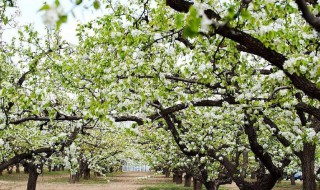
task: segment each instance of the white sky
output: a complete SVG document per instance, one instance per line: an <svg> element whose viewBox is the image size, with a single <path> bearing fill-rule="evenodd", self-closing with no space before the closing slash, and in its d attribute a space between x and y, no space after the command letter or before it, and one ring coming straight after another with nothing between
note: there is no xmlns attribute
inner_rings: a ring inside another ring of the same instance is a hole
<svg viewBox="0 0 320 190"><path fill-rule="evenodd" d="M64 39L71 43L77 43L77 39L75 30L78 23L85 23L91 20L103 15L103 10L93 10L92 6L91 7L92 9L85 9L81 7L77 7L73 10L76 16L76 19L70 12L73 4L68 0L60 0L65 12L69 12L68 17L68 22L61 25L61 34ZM46 1L50 6L55 0L17 0L17 5L20 11L21 15L16 20L18 21L19 25L32 24L37 31L41 34L45 34L45 24L43 18L43 12L37 12L43 5ZM10 41L11 38L17 34L17 28L12 28L14 29L9 29L5 31L3 36L5 41ZM11 8L12 9L7 11L15 11Z"/></svg>

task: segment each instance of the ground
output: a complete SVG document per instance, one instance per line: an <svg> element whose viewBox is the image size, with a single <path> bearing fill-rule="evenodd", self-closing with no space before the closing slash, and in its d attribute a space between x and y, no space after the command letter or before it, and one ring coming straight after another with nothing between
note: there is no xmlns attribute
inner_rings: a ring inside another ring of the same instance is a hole
<svg viewBox="0 0 320 190"><path fill-rule="evenodd" d="M110 174L105 177L93 177L89 180L82 180L75 184L69 184L68 181L69 175L67 171L62 171L58 172L53 172L47 173L39 176L37 186L37 190L125 190L162 189L160 190L175 189L179 190L182 189L187 189L181 185L177 185L173 184L171 178L166 178L161 175L157 175L153 173L139 172L126 172L114 174ZM17 190L26 189L27 179L27 174L14 174L16 173L10 175L6 174L0 177L0 190ZM301 190L301 182L296 186L293 187L289 185L289 182L281 182L275 190ZM239 190L234 183L229 185L225 185L220 189L227 190ZM154 187L152 188L146 188L148 187Z"/></svg>

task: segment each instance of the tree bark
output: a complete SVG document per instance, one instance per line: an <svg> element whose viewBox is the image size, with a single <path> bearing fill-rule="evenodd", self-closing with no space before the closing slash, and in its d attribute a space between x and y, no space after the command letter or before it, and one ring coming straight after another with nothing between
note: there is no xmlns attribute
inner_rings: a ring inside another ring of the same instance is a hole
<svg viewBox="0 0 320 190"><path fill-rule="evenodd" d="M182 174L183 176L182 172L177 172L176 175L176 182L175 180L176 184L182 184L183 183Z"/></svg>
<svg viewBox="0 0 320 190"><path fill-rule="evenodd" d="M12 174L13 170L13 168L14 167L11 166L7 167L7 172L8 174Z"/></svg>
<svg viewBox="0 0 320 190"><path fill-rule="evenodd" d="M202 188L202 183L198 180L194 178L193 179L193 190L201 190Z"/></svg>
<svg viewBox="0 0 320 190"><path fill-rule="evenodd" d="M219 185L214 181L207 181L205 182L204 183L205 188L206 186L206 190L218 190L219 189Z"/></svg>
<svg viewBox="0 0 320 190"><path fill-rule="evenodd" d="M191 185L192 175L188 173L186 173L185 177L184 175L185 181L184 186L187 187L191 187Z"/></svg>
<svg viewBox="0 0 320 190"><path fill-rule="evenodd" d="M20 163L16 164L16 173L20 173L20 164L18 164Z"/></svg>
<svg viewBox="0 0 320 190"><path fill-rule="evenodd" d="M316 185L316 177L314 173L315 152L316 146L310 143L305 143L304 146L301 157L302 170L303 186L303 190L317 190Z"/></svg>
<svg viewBox="0 0 320 190"><path fill-rule="evenodd" d="M80 178L81 176L79 172L76 172L75 181L78 182L80 181Z"/></svg>
<svg viewBox="0 0 320 190"><path fill-rule="evenodd" d="M58 166L56 165L55 164L52 171L58 171Z"/></svg>
<svg viewBox="0 0 320 190"><path fill-rule="evenodd" d="M169 169L165 169L165 177L168 178L170 177L170 170Z"/></svg>
<svg viewBox="0 0 320 190"><path fill-rule="evenodd" d="M250 177L251 179L255 179L256 177L256 172L255 171L251 171L251 176Z"/></svg>
<svg viewBox="0 0 320 190"><path fill-rule="evenodd" d="M245 178L247 177L247 173L248 163L249 162L248 159L248 153L249 153L248 151L244 151L243 154L243 163L242 168L241 177Z"/></svg>
<svg viewBox="0 0 320 190"><path fill-rule="evenodd" d="M296 185L294 175L294 173L293 173L291 174L290 175L290 184L292 185Z"/></svg>
<svg viewBox="0 0 320 190"><path fill-rule="evenodd" d="M37 179L39 174L37 172L37 165L32 164L34 163L29 163L28 166L29 178L28 176L27 190L34 190L36 189Z"/></svg>
<svg viewBox="0 0 320 190"><path fill-rule="evenodd" d="M70 174L69 182L72 184L75 184L77 180L77 174Z"/></svg>
<svg viewBox="0 0 320 190"><path fill-rule="evenodd" d="M85 169L84 168L84 173L82 174L84 174L83 178L86 180L89 180L90 178L90 167L89 169L87 165Z"/></svg>

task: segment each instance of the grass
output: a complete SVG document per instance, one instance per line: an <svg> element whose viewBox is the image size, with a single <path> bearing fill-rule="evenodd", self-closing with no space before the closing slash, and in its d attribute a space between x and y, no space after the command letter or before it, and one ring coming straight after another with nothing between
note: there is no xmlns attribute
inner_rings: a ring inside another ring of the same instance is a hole
<svg viewBox="0 0 320 190"><path fill-rule="evenodd" d="M170 184L172 183L167 183L165 184L160 184L152 186L143 187L138 189L139 190L192 190L192 188L190 187L183 187L182 185L172 184L174 183Z"/></svg>
<svg viewBox="0 0 320 190"><path fill-rule="evenodd" d="M23 173L24 172L18 173L16 173L8 174L4 172L3 175L0 176L0 180L7 181L26 181L28 179L28 175Z"/></svg>
<svg viewBox="0 0 320 190"><path fill-rule="evenodd" d="M183 187L183 185L179 185L174 183L167 182L169 183L157 184L150 186L143 187L137 190L190 190L193 188L189 187ZM302 183L296 183L296 185L292 186L290 183L290 181L283 181L281 182L276 184L276 186L272 189L277 190L302 190ZM229 190L232 188L222 187L222 186L218 189L221 190ZM206 188L203 186L202 190L203 188L203 190Z"/></svg>
<svg viewBox="0 0 320 190"><path fill-rule="evenodd" d="M75 182L78 184L106 184L110 182L108 179L109 178L113 177L117 175L119 175L119 173L107 173L105 177L103 176L94 176L93 172L92 174L91 172L90 179L86 180L85 181L82 177L79 182ZM47 181L50 183L69 183L69 177L70 173L68 172L67 171L66 175L57 174L57 177L51 179Z"/></svg>
<svg viewBox="0 0 320 190"><path fill-rule="evenodd" d="M59 171L49 172L45 170L44 173L39 175L39 179L38 180L43 178L46 181L50 183L69 183L69 179L70 171L66 170L62 171ZM118 175L121 173L108 173L107 172L106 177L100 176L102 177L95 177L93 173L91 173L91 176L89 180L80 179L79 184L107 184L109 180L105 178L113 177ZM27 181L28 179L28 174L23 173L23 170L21 173L17 173L13 172L12 174L8 174L4 171L2 176L0 176L0 180L7 181Z"/></svg>
<svg viewBox="0 0 320 190"><path fill-rule="evenodd" d="M275 188L272 189L279 190L302 190L302 183L297 183L296 181L296 185L292 185L291 186L290 181L281 181L281 182L276 184Z"/></svg>

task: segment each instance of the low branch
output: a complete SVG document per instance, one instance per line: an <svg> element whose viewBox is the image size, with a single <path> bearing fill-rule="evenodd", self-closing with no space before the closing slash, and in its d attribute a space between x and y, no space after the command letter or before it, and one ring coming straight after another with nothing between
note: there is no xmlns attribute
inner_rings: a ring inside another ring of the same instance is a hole
<svg viewBox="0 0 320 190"><path fill-rule="evenodd" d="M9 124L17 125L25 122L34 121L52 121L50 120L57 121L74 121L83 119L83 117L75 116L63 116L56 118L45 117L29 116L31 117L27 117L13 121L10 121Z"/></svg>

